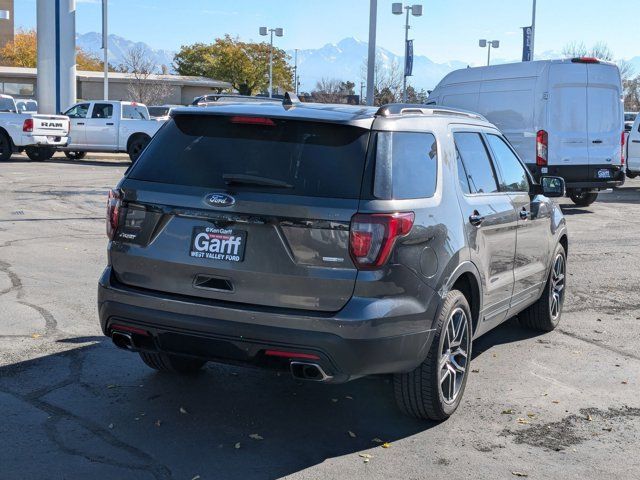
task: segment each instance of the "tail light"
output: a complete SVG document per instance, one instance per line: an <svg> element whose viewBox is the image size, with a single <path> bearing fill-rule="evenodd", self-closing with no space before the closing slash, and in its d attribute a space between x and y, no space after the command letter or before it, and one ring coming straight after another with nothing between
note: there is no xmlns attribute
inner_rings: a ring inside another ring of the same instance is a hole
<svg viewBox="0 0 640 480"><path fill-rule="evenodd" d="M576 57L571 59L572 64L573 63L592 64L599 64L600 62L601 61L597 58L593 57Z"/></svg>
<svg viewBox="0 0 640 480"><path fill-rule="evenodd" d="M548 135L545 130L541 130L537 132L536 141L536 164L539 166L547 166L548 162Z"/></svg>
<svg viewBox="0 0 640 480"><path fill-rule="evenodd" d="M397 239L408 234L413 226L415 216L413 212L381 214L357 214L352 217L350 229L350 254L354 263L358 269L374 269L385 264L391 253Z"/></svg>
<svg viewBox="0 0 640 480"><path fill-rule="evenodd" d="M275 126L275 122L272 119L264 117L240 116L232 116L229 121L234 124L256 125L269 126Z"/></svg>
<svg viewBox="0 0 640 480"><path fill-rule="evenodd" d="M23 129L22 127L23 132L33 132L34 122L33 124L33 119L29 118L27 119L25 119L23 125Z"/></svg>
<svg viewBox="0 0 640 480"><path fill-rule="evenodd" d="M122 198L120 190L110 190L108 194L106 217L106 228L107 236L112 241L114 237L119 224L119 219L122 203Z"/></svg>
<svg viewBox="0 0 640 480"><path fill-rule="evenodd" d="M621 142L620 140L621 148L621 166L624 166L625 162L624 150L625 144L625 137L626 133L624 130L621 134Z"/></svg>

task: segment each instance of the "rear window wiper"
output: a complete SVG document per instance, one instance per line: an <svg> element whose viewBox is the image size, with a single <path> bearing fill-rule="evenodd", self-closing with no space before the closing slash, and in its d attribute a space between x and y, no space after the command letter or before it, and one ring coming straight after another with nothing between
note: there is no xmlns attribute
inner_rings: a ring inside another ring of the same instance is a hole
<svg viewBox="0 0 640 480"><path fill-rule="evenodd" d="M273 179L266 177L257 176L245 174L223 174L222 177L226 184L240 184L282 188L294 188L294 186L284 181Z"/></svg>

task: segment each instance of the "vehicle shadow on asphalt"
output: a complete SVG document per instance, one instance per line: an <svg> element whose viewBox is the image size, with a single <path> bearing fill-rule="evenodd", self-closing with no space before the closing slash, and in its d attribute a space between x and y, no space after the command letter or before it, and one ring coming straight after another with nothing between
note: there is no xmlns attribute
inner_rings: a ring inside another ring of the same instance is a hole
<svg viewBox="0 0 640 480"><path fill-rule="evenodd" d="M343 385L325 385L295 382L287 375L270 371L210 364L200 373L189 377L157 373L146 368L135 354L118 350L102 337L82 337L58 340L68 344L95 342L60 353L0 368L0 400L6 421L3 426L8 438L14 439L0 456L5 473L23 477L29 473L56 472L62 478L80 478L80 474L116 478L151 478L191 478L252 479L279 478L319 464L328 459L350 454L357 466L365 462L357 453L367 449L374 458L381 442L394 442L435 427L437 423L420 421L403 416L395 406L390 377L363 378ZM482 337L475 344L475 358L495 345L521 340L535 335L509 322ZM438 460L435 451L425 451L423 455ZM22 449L19 445L35 445L35 449Z"/></svg>

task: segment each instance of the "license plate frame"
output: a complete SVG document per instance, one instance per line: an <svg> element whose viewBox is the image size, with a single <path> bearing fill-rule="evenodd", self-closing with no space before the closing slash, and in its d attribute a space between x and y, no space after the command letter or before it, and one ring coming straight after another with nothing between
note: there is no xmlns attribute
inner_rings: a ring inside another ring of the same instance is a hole
<svg viewBox="0 0 640 480"><path fill-rule="evenodd" d="M229 228L210 226L194 226L192 232L189 245L188 253L190 257L218 262L224 262L239 263L244 261L247 239L247 231Z"/></svg>

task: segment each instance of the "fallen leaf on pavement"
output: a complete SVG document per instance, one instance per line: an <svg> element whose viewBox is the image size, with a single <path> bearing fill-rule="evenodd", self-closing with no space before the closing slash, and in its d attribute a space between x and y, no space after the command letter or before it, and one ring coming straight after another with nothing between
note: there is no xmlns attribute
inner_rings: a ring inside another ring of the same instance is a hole
<svg viewBox="0 0 640 480"><path fill-rule="evenodd" d="M234 447L236 448L234 449L239 449L241 447L241 443L239 442L237 442Z"/></svg>
<svg viewBox="0 0 640 480"><path fill-rule="evenodd" d="M359 457L367 459L369 459L373 458L373 456L369 454L365 453L361 453L360 455L359 453Z"/></svg>
<svg viewBox="0 0 640 480"><path fill-rule="evenodd" d="M31 338L36 339L41 337L43 335L39 334L33 334L32 333Z"/></svg>
<svg viewBox="0 0 640 480"><path fill-rule="evenodd" d="M612 427L605 427L601 429L604 431L610 432L612 431Z"/></svg>
<svg viewBox="0 0 640 480"><path fill-rule="evenodd" d="M479 373L480 371L480 369L472 369L472 371L471 369L472 373Z"/></svg>
<svg viewBox="0 0 640 480"><path fill-rule="evenodd" d="M334 403L338 402L338 399L337 398L333 398L330 400Z"/></svg>
<svg viewBox="0 0 640 480"><path fill-rule="evenodd" d="M509 408L510 409L506 409L501 412L503 414L512 414L514 413L513 409Z"/></svg>
<svg viewBox="0 0 640 480"><path fill-rule="evenodd" d="M263 437L256 433L252 434L250 434L249 437L255 440L263 440Z"/></svg>
<svg viewBox="0 0 640 480"><path fill-rule="evenodd" d="M625 381L620 382L625 385L629 384L627 383L629 382L625 380Z"/></svg>
<svg viewBox="0 0 640 480"><path fill-rule="evenodd" d="M114 428L114 424L112 423L108 425L109 430L110 429L113 429Z"/></svg>
<svg viewBox="0 0 640 480"><path fill-rule="evenodd" d="M347 432L350 437L352 438L356 438L356 434L354 432L350 431Z"/></svg>
<svg viewBox="0 0 640 480"><path fill-rule="evenodd" d="M188 412L184 407L180 407L179 411L180 411L181 414L188 414Z"/></svg>
<svg viewBox="0 0 640 480"><path fill-rule="evenodd" d="M527 413L527 415L529 418L533 418L537 415L533 413Z"/></svg>
<svg viewBox="0 0 640 480"><path fill-rule="evenodd" d="M382 444L381 447L384 448L388 448L392 445L390 443L386 442Z"/></svg>
<svg viewBox="0 0 640 480"><path fill-rule="evenodd" d="M195 476L190 480L199 480L201 478L200 475L197 475Z"/></svg>
<svg viewBox="0 0 640 480"><path fill-rule="evenodd" d="M346 398L344 399L352 400L354 399L350 396L348 395L344 397Z"/></svg>
<svg viewBox="0 0 640 480"><path fill-rule="evenodd" d="M384 441L379 438L375 437L377 438L373 438L371 441L375 443L381 443L379 444L385 443Z"/></svg>
<svg viewBox="0 0 640 480"><path fill-rule="evenodd" d="M593 420L591 415L589 413L586 418L588 421L592 421Z"/></svg>
<svg viewBox="0 0 640 480"><path fill-rule="evenodd" d="M155 425L156 427L160 427L162 422L160 422L162 421L158 419L157 421L156 419Z"/></svg>
<svg viewBox="0 0 640 480"><path fill-rule="evenodd" d="M560 402L556 400L553 400L552 403L557 404L561 403Z"/></svg>
<svg viewBox="0 0 640 480"><path fill-rule="evenodd" d="M523 418L518 418L517 421L518 424L528 424L531 423L527 420Z"/></svg>
<svg viewBox="0 0 640 480"><path fill-rule="evenodd" d="M511 471L512 475L520 477L528 477L528 474L527 474L523 472L515 471Z"/></svg>

